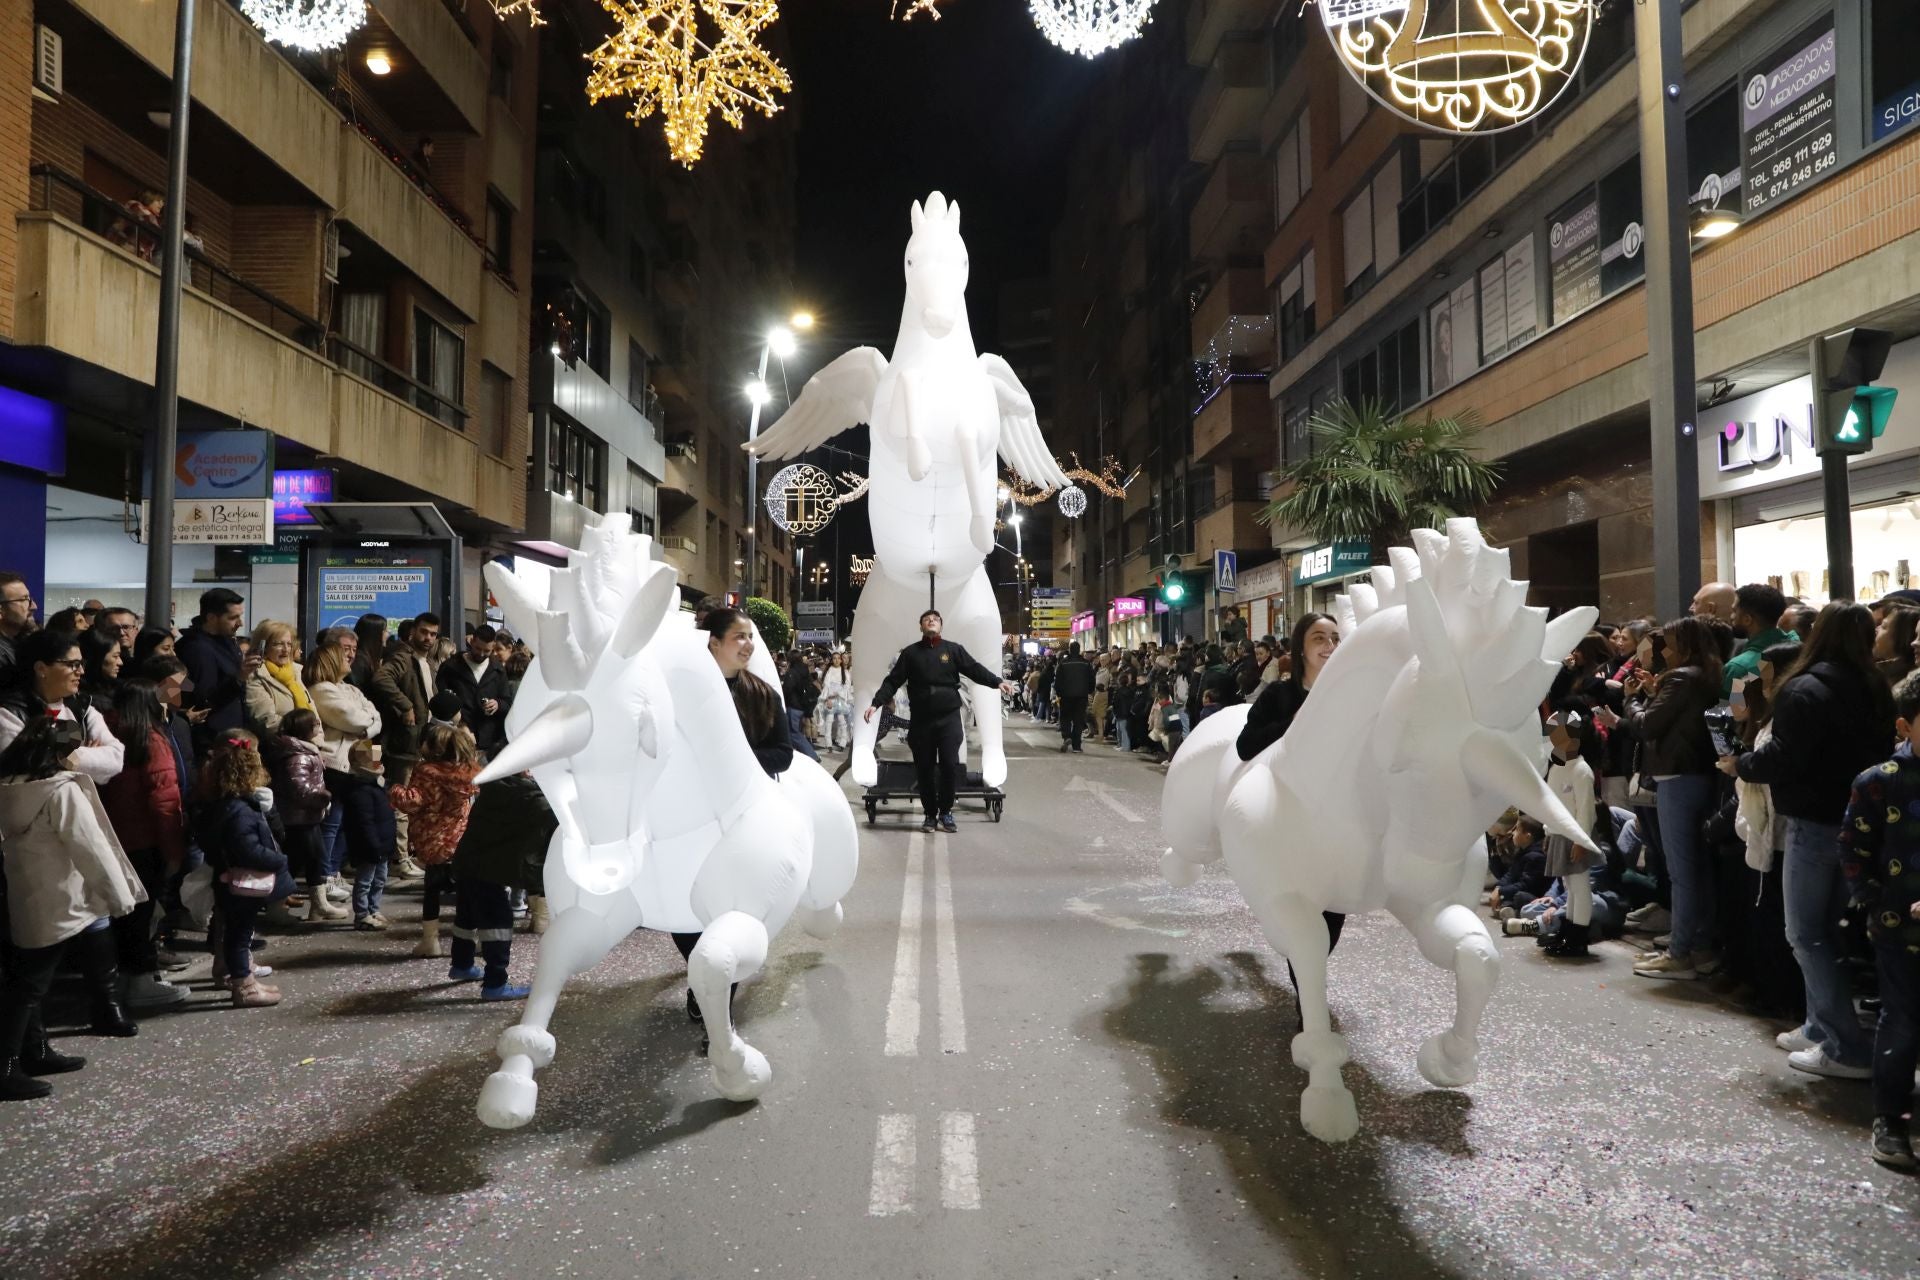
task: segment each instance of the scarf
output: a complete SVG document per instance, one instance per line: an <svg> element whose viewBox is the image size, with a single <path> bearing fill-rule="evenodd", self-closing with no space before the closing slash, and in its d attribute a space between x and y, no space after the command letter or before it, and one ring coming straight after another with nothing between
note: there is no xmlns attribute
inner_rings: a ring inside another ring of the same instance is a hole
<svg viewBox="0 0 1920 1280"><path fill-rule="evenodd" d="M276 681L286 688L299 709L312 710L312 704L296 667L292 663L276 664L270 661L263 661L263 669Z"/></svg>

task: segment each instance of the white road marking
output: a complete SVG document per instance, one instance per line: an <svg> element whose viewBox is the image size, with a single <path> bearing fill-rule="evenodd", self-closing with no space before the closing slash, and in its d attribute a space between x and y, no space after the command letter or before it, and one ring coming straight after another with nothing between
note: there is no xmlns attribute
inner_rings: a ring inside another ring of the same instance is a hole
<svg viewBox="0 0 1920 1280"><path fill-rule="evenodd" d="M885 1055L890 1056L913 1056L917 1054L920 1023L920 972L924 853L926 838L923 833L915 832L910 835L902 899L901 920L886 1027Z"/></svg>
<svg viewBox="0 0 1920 1280"><path fill-rule="evenodd" d="M977 1163L977 1148L973 1113L948 1112L941 1115L941 1200L944 1208L959 1210L976 1210L980 1208L980 1192Z"/></svg>
<svg viewBox="0 0 1920 1280"><path fill-rule="evenodd" d="M879 1116L874 1153L869 1206L869 1216L887 1216L912 1210L916 1163L915 1116L890 1113Z"/></svg>
<svg viewBox="0 0 1920 1280"><path fill-rule="evenodd" d="M1088 780L1077 774L1065 787L1065 791L1077 791L1089 793L1124 820L1133 823L1141 822L1142 818L1111 795L1113 789L1110 784Z"/></svg>
<svg viewBox="0 0 1920 1280"><path fill-rule="evenodd" d="M948 839L943 835L934 837L934 887L937 982L941 1052L948 1054L964 1053L966 1049L966 1028L961 989L949 868Z"/></svg>

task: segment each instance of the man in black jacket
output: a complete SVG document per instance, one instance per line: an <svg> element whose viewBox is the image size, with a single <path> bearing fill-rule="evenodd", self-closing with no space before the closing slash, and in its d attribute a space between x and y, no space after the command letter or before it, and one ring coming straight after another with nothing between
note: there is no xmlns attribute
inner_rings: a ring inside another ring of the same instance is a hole
<svg viewBox="0 0 1920 1280"><path fill-rule="evenodd" d="M1070 644L1066 655L1056 667L1054 675L1054 691L1060 703L1061 751L1080 752L1089 701L1094 685L1094 670L1083 656L1080 645L1076 642Z"/></svg>
<svg viewBox="0 0 1920 1280"><path fill-rule="evenodd" d="M925 815L921 830L954 832L958 829L951 812L961 767L960 677L1010 694L1014 687L973 658L962 646L941 639L942 617L931 608L920 616L921 640L903 649L862 717L870 721L877 709L889 704L903 683L908 691L911 718L908 739L918 775L918 788Z"/></svg>
<svg viewBox="0 0 1920 1280"><path fill-rule="evenodd" d="M511 703L504 667L491 656L496 633L491 626L481 624L468 636L466 653L454 656L442 664L435 675L437 691L454 695L459 701L461 718L473 734L479 750L491 757L505 741L504 720Z"/></svg>
<svg viewBox="0 0 1920 1280"><path fill-rule="evenodd" d="M201 595L199 616L176 643L176 657L185 665L192 688L187 700L188 708L208 713L194 722L194 745L198 755L206 755L216 738L244 726L244 683L262 666L262 656L256 653L243 655L235 636L244 626L244 598L228 588L215 587Z"/></svg>

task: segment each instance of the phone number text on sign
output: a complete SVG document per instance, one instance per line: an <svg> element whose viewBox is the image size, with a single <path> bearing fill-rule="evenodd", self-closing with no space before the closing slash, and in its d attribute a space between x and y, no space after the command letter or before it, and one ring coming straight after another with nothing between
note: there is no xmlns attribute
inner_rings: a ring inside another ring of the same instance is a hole
<svg viewBox="0 0 1920 1280"><path fill-rule="evenodd" d="M1798 192L1836 167L1836 108L1833 87L1836 69L1834 33L1830 28L1771 70L1750 75L1742 95L1743 171L1752 176L1746 185L1745 212L1753 215Z"/></svg>

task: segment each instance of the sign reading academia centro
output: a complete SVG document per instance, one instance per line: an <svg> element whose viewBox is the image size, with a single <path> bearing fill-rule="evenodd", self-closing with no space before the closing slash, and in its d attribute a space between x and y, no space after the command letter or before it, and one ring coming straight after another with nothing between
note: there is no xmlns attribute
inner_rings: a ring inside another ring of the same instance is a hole
<svg viewBox="0 0 1920 1280"><path fill-rule="evenodd" d="M1595 14L1594 0L1480 0L1475 4L1445 0L1320 0L1319 9L1337 56L1372 97L1403 118L1438 131L1460 134L1489 134L1523 125L1551 105L1571 84L1583 59Z"/></svg>

